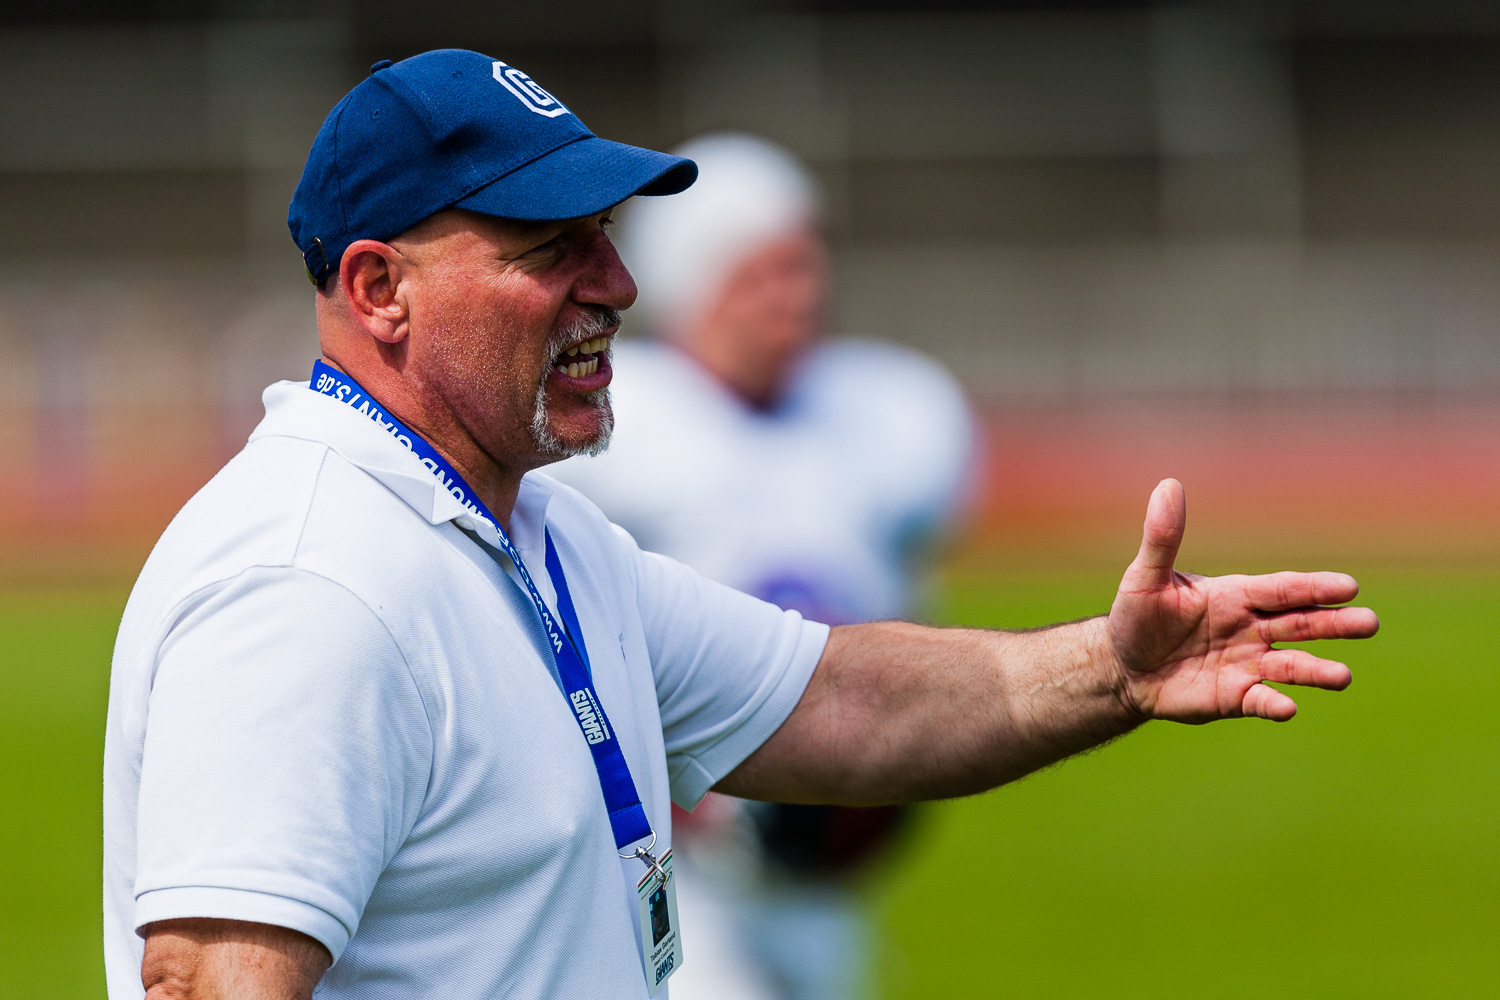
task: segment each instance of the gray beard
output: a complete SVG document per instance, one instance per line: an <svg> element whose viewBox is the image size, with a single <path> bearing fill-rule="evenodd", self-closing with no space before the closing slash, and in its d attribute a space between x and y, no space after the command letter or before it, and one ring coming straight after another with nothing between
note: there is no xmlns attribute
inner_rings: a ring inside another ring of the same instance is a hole
<svg viewBox="0 0 1500 1000"><path fill-rule="evenodd" d="M580 456L598 456L607 450L614 426L608 387L596 390L585 397L585 402L593 409L599 424L599 431L589 440L571 443L561 442L553 432L547 407L546 382L551 370L551 360L566 346L595 335L599 335L620 323L618 311L605 309L554 334L547 346L548 365L538 384L535 396L534 409L529 428L533 443L541 454L558 459Z"/></svg>
<svg viewBox="0 0 1500 1000"><path fill-rule="evenodd" d="M608 387L596 390L585 397L585 402L592 407L599 420L600 430L591 439L570 444L560 441L552 431L550 415L547 410L545 383L537 387L534 411L529 427L532 439L539 452L549 457L560 459L578 456L596 456L605 452L609 444L614 425Z"/></svg>

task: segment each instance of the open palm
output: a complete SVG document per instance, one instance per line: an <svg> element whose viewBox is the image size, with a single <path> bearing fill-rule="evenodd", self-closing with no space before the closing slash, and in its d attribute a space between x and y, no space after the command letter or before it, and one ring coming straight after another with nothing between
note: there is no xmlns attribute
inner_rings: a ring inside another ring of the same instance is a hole
<svg viewBox="0 0 1500 1000"><path fill-rule="evenodd" d="M1144 716L1191 723L1249 715L1285 722L1297 712L1295 701L1262 681L1341 690L1351 682L1348 666L1298 650L1275 648L1274 643L1337 638L1364 638L1374 635L1380 625L1374 612L1364 607L1328 607L1354 599L1359 585L1347 574L1329 572L1203 577L1178 572L1173 566L1185 529L1185 500L1181 484L1169 478L1157 486L1149 504L1140 552L1125 574L1109 615L1108 633L1129 699Z"/></svg>

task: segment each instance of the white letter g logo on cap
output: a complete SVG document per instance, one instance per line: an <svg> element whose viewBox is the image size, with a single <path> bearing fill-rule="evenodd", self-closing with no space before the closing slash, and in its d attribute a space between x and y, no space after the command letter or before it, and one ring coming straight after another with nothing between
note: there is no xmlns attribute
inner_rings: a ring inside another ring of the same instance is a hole
<svg viewBox="0 0 1500 1000"><path fill-rule="evenodd" d="M529 110L544 117L553 118L569 113L568 109L549 93L523 72L500 61L493 61L493 77L519 100Z"/></svg>

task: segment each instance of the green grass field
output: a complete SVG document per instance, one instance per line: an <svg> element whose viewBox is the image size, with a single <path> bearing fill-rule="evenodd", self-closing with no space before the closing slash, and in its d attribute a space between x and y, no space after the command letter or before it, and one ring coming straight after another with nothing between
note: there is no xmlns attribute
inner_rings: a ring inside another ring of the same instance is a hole
<svg viewBox="0 0 1500 1000"><path fill-rule="evenodd" d="M1284 725L1247 720L1204 727L1153 725L1104 749L985 796L933 807L904 867L875 889L887 936L880 969L888 997L1471 997L1500 995L1500 728L1494 709L1500 698L1500 573L1362 572L1363 595L1383 616L1380 636L1336 653L1355 667L1356 683L1343 693L1303 692L1299 717ZM957 622L1016 627L1096 612L1107 605L1115 580L1105 575L972 579L952 589L946 615Z"/></svg>
<svg viewBox="0 0 1500 1000"><path fill-rule="evenodd" d="M1101 751L989 795L929 808L904 857L870 888L885 931L878 969L886 997L1388 997L1496 995L1500 977L1500 726L1493 706L1500 703L1500 572L1383 571L1364 573L1365 599L1383 614L1383 634L1344 653L1356 668L1356 684L1343 694L1304 693L1300 717L1285 726L1245 721L1204 728L1153 726ZM94 588L0 593L0 997L102 997L99 916L99 777L109 651L125 592ZM954 581L943 617L972 624L1024 626L1101 610L1113 589L1110 574L1027 574Z"/></svg>

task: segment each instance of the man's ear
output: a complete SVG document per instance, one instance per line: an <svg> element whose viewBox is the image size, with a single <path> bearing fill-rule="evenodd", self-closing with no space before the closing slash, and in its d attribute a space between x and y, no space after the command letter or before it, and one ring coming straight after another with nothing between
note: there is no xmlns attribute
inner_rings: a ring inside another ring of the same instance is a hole
<svg viewBox="0 0 1500 1000"><path fill-rule="evenodd" d="M387 244L372 240L360 240L351 244L343 254L340 269L340 290L346 299L353 315L372 336L385 343L397 343L407 337L409 316L407 302L401 284L407 270L406 261L400 252Z"/></svg>

